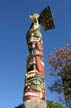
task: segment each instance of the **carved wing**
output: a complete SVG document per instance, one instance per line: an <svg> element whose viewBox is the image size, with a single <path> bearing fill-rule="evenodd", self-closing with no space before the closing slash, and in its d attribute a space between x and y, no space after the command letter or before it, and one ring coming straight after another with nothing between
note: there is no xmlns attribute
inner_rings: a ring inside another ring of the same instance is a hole
<svg viewBox="0 0 71 108"><path fill-rule="evenodd" d="M44 30L47 30L55 28L55 27L52 16L51 11L49 6L46 8L40 13L39 22L43 27L44 25Z"/></svg>

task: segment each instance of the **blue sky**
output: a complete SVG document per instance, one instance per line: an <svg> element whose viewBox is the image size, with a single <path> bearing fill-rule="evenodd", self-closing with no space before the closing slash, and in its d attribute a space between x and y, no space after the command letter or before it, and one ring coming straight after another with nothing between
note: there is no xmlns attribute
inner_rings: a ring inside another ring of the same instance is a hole
<svg viewBox="0 0 71 108"><path fill-rule="evenodd" d="M48 91L48 85L50 84L51 80L48 76L48 69L47 67L48 55L56 48L64 47L64 45L70 42L71 42L71 6L71 0L0 0L0 108L13 108L21 103L22 103L23 92L24 86L24 78L26 71L26 59L28 52L26 41L26 34L31 22L29 19L29 14L32 14L30 13L35 12L40 13L43 8L48 7L46 6L50 5L56 28L53 30L48 31L44 32L43 28L42 30L44 45L44 51L45 71L46 77L45 75L46 87L46 98L49 99L54 99L55 96Z"/></svg>

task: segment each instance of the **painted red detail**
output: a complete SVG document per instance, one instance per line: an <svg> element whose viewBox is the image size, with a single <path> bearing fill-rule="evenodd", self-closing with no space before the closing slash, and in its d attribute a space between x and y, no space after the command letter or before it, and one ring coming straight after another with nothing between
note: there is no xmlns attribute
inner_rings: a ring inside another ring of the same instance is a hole
<svg viewBox="0 0 71 108"><path fill-rule="evenodd" d="M35 57L36 61L36 67L38 72L37 73L41 72L39 73L43 75L44 75L44 64L42 60L41 60L39 56L37 56Z"/></svg>

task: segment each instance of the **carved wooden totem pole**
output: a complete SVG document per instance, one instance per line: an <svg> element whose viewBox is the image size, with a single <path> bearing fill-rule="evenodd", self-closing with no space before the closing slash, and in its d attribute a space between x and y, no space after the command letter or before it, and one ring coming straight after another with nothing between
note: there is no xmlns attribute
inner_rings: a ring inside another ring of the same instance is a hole
<svg viewBox="0 0 71 108"><path fill-rule="evenodd" d="M32 23L28 31L27 36L27 42L29 53L28 57L27 58L27 72L25 76L25 83L24 94L23 99L25 108L46 108L46 94L44 76L45 78L44 66L44 62L43 55L44 57L43 46L42 35L40 31L41 26L44 26L44 29L47 30L54 28L54 25L51 13L49 6L43 10L40 15L35 13L35 14L30 15L30 19L32 20Z"/></svg>

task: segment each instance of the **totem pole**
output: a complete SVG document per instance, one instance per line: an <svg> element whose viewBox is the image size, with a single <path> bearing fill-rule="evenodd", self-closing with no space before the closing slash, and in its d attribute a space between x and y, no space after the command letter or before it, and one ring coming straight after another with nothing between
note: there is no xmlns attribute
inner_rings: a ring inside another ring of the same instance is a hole
<svg viewBox="0 0 71 108"><path fill-rule="evenodd" d="M43 10L40 15L36 13L31 15L30 16L31 21L32 19L32 23L27 33L27 44L28 46L29 54L27 58L27 72L25 76L25 83L24 94L23 99L25 108L46 108L46 102L45 83L44 78L45 80L44 76L45 78L44 65L44 61L43 57L44 55L43 50L43 46L42 35L40 31L41 26L44 26L44 29L47 30L51 29L55 27L53 21L49 5L48 7Z"/></svg>

